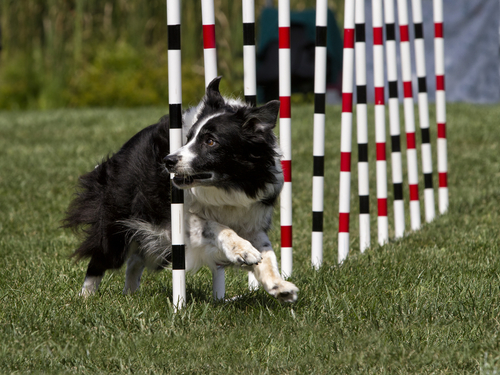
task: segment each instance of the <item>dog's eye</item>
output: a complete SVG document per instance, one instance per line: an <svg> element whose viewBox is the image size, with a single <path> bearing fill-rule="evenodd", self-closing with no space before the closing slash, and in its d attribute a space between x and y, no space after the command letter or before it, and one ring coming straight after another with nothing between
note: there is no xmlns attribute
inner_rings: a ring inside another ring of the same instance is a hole
<svg viewBox="0 0 500 375"><path fill-rule="evenodd" d="M214 146L216 144L215 140L211 139L213 138L208 138L206 141L207 146Z"/></svg>

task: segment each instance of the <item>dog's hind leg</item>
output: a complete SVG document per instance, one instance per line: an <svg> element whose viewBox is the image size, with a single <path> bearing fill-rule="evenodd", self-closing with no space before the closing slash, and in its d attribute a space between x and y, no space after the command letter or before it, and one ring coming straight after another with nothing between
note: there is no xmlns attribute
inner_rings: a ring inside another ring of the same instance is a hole
<svg viewBox="0 0 500 375"><path fill-rule="evenodd" d="M97 291L107 269L119 269L122 265L126 256L124 242L124 236L115 236L117 235L111 237L110 243L112 243L113 247L108 246L106 251L101 247L93 247L88 250L88 253L92 254L87 270L84 282L81 290L80 295L86 297L93 294Z"/></svg>
<svg viewBox="0 0 500 375"><path fill-rule="evenodd" d="M98 289L100 283L104 275L106 269L99 265L99 262L93 257L89 263L83 285L79 295L83 297L87 297L95 293Z"/></svg>
<svg viewBox="0 0 500 375"><path fill-rule="evenodd" d="M126 275L125 284L123 294L129 294L133 293L138 290L140 286L140 282L143 271L145 267L145 261L142 255L137 252L138 248L138 244L135 242L130 243L130 251L129 249L130 256L127 262Z"/></svg>
<svg viewBox="0 0 500 375"><path fill-rule="evenodd" d="M261 251L262 259L260 263L253 265L252 271L259 282L268 293L282 302L294 302L297 300L298 288L292 283L283 279L279 272L276 256L272 248L270 241L265 233L261 232L250 240L255 247Z"/></svg>

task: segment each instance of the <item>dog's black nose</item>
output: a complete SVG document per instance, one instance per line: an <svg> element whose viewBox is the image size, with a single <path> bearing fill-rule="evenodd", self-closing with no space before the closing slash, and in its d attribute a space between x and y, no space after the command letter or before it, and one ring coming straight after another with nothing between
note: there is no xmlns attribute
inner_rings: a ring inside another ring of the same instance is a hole
<svg viewBox="0 0 500 375"><path fill-rule="evenodd" d="M180 157L176 155L172 154L168 155L163 159L165 163L166 168L170 171L168 172L172 172L172 170L176 165L180 159Z"/></svg>

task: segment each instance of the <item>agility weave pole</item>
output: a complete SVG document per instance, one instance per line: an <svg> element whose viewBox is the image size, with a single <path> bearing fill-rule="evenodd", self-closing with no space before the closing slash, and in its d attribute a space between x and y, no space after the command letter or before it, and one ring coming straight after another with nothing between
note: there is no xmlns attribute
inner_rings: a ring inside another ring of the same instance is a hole
<svg viewBox="0 0 500 375"><path fill-rule="evenodd" d="M397 0L400 37L400 47L402 70L402 74L404 97L404 118L406 135L407 153L408 177L410 204L410 218L412 230L419 230L421 226L418 180L418 169L415 130L414 105L412 86L412 77L410 43L409 37L408 22L407 0Z"/></svg>
<svg viewBox="0 0 500 375"><path fill-rule="evenodd" d="M244 86L244 91L245 101L249 104L255 107L257 103L256 63L255 29L255 7L254 0L242 0L243 39ZM248 283L250 291L258 288L258 282L253 273L249 271L248 276Z"/></svg>
<svg viewBox="0 0 500 375"><path fill-rule="evenodd" d="M351 165L352 137L352 115L354 60L354 36L355 32L354 15L354 0L346 0L344 8L344 40L343 59L342 82L342 103L341 126L340 163L339 202L339 222L338 245L338 263L342 263L347 257L349 250L349 232L350 210Z"/></svg>
<svg viewBox="0 0 500 375"><path fill-rule="evenodd" d="M368 191L367 170L367 140L365 123L366 113L366 69L364 63L365 50L364 1L345 0L344 21L344 48L342 98L340 182L339 191L339 238L338 259L341 264L349 252L350 170L350 156L352 132L352 78L353 18L355 23L356 41L356 64L358 143L359 156L358 171L360 206L360 246L362 252L370 245L365 243L366 233L369 229L369 213L367 226L362 219L369 211L364 205L368 206L369 198L363 194ZM375 133L377 169L378 231L378 244L387 243L387 188L385 150L385 127L383 49L382 13L384 8L386 35L386 62L389 91L389 107L392 153L391 152L394 195L395 237L400 239L404 234L405 228L404 219L402 159L400 141L399 109L394 7L394 0L376 0L372 0L375 103ZM407 0L397 0L404 99L404 116L407 146L408 180L410 197L411 230L418 230L421 226L416 143L410 43ZM432 177L432 166L427 93L421 0L411 0L415 35L416 70L418 81L419 116L422 140L421 145L426 221L430 223L435 217L435 207ZM446 212L448 204L446 142L446 120L444 82L444 57L442 0L434 0L436 87L436 114L437 130L440 213Z"/></svg>
<svg viewBox="0 0 500 375"><path fill-rule="evenodd" d="M375 104L375 131L376 153L376 179L378 226L378 243L382 245L388 242L389 237L388 230L387 203L387 172L386 149L385 114L385 86L384 63L383 27L382 4L382 0L372 0L373 41L374 76Z"/></svg>
<svg viewBox="0 0 500 375"><path fill-rule="evenodd" d="M324 198L324 163L325 141L325 105L326 101L327 55L327 23L328 7L327 0L316 0L316 31L315 54L314 94L313 139L313 168L312 191L312 215L313 219L311 245L311 264L316 270L322 265L323 257L323 220Z"/></svg>
<svg viewBox="0 0 500 375"><path fill-rule="evenodd" d="M394 0L384 0L384 17L386 33L386 61L388 85L389 90L388 97L389 115L391 142L391 162L394 200L393 204L394 214L394 231L395 238L399 238L403 237L405 230L405 213L403 197L403 177L400 132L399 100L398 93L398 80L397 65L396 42L396 32L395 19Z"/></svg>
<svg viewBox="0 0 500 375"><path fill-rule="evenodd" d="M435 205L432 174L433 170L432 165L432 157L430 140L429 123L428 97L427 90L425 60L425 55L424 36L421 0L411 0L412 6L412 12L414 28L414 43L416 66L416 70L418 81L418 98L419 120L422 141L421 144L422 170L424 177L424 202L426 222L431 222L435 217Z"/></svg>
<svg viewBox="0 0 500 375"><path fill-rule="evenodd" d="M203 37L204 59L205 81L205 87L207 87L212 80L217 77L217 56L216 49L215 26L215 19L214 0L201 0L202 17Z"/></svg>
<svg viewBox="0 0 500 375"><path fill-rule="evenodd" d="M205 87L207 87L211 81L217 77L217 56L216 49L215 26L215 19L214 0L201 0L203 33L204 57L205 83ZM213 298L216 300L223 300L225 296L225 271L222 266L218 266L216 271L213 274Z"/></svg>
<svg viewBox="0 0 500 375"><path fill-rule="evenodd" d="M281 269L282 277L286 279L291 276L293 267L292 238L292 150L291 127L291 64L290 41L290 0L279 0L278 7L279 47L279 96L280 102L279 131L280 145L283 155L281 162L284 178L284 184L280 199L281 245Z"/></svg>
<svg viewBox="0 0 500 375"><path fill-rule="evenodd" d="M168 55L169 118L170 127L169 134L170 153L174 152L182 146L182 101L181 56L181 31L180 0L167 0ZM184 194L183 190L175 187L171 181L171 211L172 259L173 306L175 310L181 309L185 305L186 299L185 268L185 256L184 223L183 214ZM171 174L172 180L175 174Z"/></svg>
<svg viewBox="0 0 500 375"><path fill-rule="evenodd" d="M244 91L245 101L255 107L257 103L256 63L255 27L255 0L242 0L243 39L243 52L244 74Z"/></svg>
<svg viewBox="0 0 500 375"><path fill-rule="evenodd" d="M355 5L355 50L356 84L356 94L357 98L356 107L356 113L358 156L358 177L359 215L359 226L360 252L364 252L370 245L369 182L368 145L367 95L366 66L366 42L365 9L365 0L356 0Z"/></svg>
<svg viewBox="0 0 500 375"><path fill-rule="evenodd" d="M447 166L447 150L446 127L446 106L445 83L444 45L443 24L443 4L442 0L433 0L433 12L435 33L434 37L435 55L436 96L436 111L437 133L437 168L439 179L439 210L442 215L447 211L449 202L447 178L448 167Z"/></svg>

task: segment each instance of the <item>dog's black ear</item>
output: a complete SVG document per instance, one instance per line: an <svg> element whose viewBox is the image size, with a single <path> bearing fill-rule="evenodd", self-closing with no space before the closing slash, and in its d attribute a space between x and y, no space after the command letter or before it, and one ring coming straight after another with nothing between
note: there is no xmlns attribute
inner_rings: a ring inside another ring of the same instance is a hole
<svg viewBox="0 0 500 375"><path fill-rule="evenodd" d="M164 136L168 137L169 135L170 119L170 115L164 115L159 119L158 123L160 126L159 125L159 130Z"/></svg>
<svg viewBox="0 0 500 375"><path fill-rule="evenodd" d="M280 106L280 102L277 100L273 100L260 107L254 108L251 109L249 114L248 119L243 126L244 129L253 131L254 132L264 132L272 130L275 127L279 111Z"/></svg>
<svg viewBox="0 0 500 375"><path fill-rule="evenodd" d="M220 76L215 78L211 81L207 87L205 96L204 101L207 106L217 109L223 106L225 102L219 90L219 85L222 77Z"/></svg>
<svg viewBox="0 0 500 375"><path fill-rule="evenodd" d="M216 91L214 92L220 93L219 90L219 85L222 78L222 76L219 76L215 78L209 83L206 90L208 94L209 91Z"/></svg>

